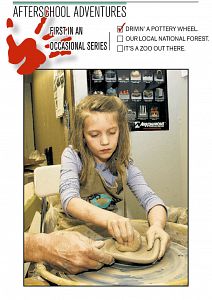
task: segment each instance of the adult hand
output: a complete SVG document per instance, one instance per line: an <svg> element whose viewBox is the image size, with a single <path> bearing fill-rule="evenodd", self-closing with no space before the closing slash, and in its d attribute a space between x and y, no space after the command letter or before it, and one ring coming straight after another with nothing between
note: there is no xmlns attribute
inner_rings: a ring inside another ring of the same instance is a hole
<svg viewBox="0 0 212 300"><path fill-rule="evenodd" d="M160 251L158 257L158 259L161 259L165 253L165 252L169 245L170 241L170 236L158 225L151 225L147 231L146 233L147 243L147 250L151 250L152 249L154 245L154 241L158 238L160 241Z"/></svg>
<svg viewBox="0 0 212 300"><path fill-rule="evenodd" d="M129 219L124 217L120 216L114 214L114 217L108 219L107 224L107 228L109 233L116 239L118 243L123 244L130 244L133 242L134 236L134 229Z"/></svg>
<svg viewBox="0 0 212 300"><path fill-rule="evenodd" d="M96 270L100 268L105 264L113 264L113 257L102 250L101 249L105 243L102 241L94 241L77 232L69 231L63 231L58 231L47 234L43 234L37 235L37 243L35 245L37 244L42 254L39 259L37 257L36 261L43 261L67 271L72 274L76 274L89 269L94 269Z"/></svg>

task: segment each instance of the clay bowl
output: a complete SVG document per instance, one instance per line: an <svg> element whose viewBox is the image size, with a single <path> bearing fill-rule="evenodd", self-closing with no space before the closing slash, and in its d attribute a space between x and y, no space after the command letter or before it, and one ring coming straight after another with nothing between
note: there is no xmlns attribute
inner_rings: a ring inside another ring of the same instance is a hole
<svg viewBox="0 0 212 300"><path fill-rule="evenodd" d="M117 250L115 246L115 240L113 239L109 239L105 240L105 244L103 248L106 252L110 254L117 260L121 262L133 263L142 264L150 264L156 261L158 257L160 249L160 240L158 239L155 240L154 247L150 250L148 252L147 247L146 238L142 236L141 237L142 241L142 245L140 249L135 252L122 252Z"/></svg>

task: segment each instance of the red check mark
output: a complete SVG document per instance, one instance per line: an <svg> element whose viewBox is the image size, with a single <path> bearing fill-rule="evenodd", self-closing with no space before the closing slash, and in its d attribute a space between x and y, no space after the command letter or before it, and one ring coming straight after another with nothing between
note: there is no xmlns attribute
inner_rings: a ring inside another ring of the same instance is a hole
<svg viewBox="0 0 212 300"><path fill-rule="evenodd" d="M124 22L122 26L117 26L117 31L118 33L122 33L123 31L123 27L125 26L126 22Z"/></svg>

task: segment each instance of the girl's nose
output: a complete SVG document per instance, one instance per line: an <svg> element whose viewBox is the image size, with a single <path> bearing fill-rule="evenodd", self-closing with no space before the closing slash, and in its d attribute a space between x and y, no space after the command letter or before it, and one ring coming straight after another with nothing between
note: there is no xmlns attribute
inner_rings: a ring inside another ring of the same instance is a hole
<svg viewBox="0 0 212 300"><path fill-rule="evenodd" d="M103 145L108 145L109 143L109 139L107 135L102 135L101 137L100 144Z"/></svg>

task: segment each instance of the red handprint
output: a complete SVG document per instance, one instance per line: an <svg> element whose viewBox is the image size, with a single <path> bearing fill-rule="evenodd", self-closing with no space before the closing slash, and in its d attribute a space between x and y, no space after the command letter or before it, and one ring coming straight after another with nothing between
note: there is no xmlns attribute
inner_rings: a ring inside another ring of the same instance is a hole
<svg viewBox="0 0 212 300"><path fill-rule="evenodd" d="M17 73L22 75L25 74L30 74L42 64L46 61L46 55L41 51L37 47L36 41L32 38L26 38L21 44L17 45L14 40L14 39L11 33L6 40L9 47L8 54L8 61L13 64L17 64L23 61L24 57L25 59L22 65L18 68ZM55 57L59 55L70 55L72 51L53 51L49 54L49 58ZM35 30L35 34L39 34L42 28L46 21L47 17L42 17L40 22L37 26ZM13 22L9 17L7 20L7 28L13 27ZM53 35L48 34L43 36L42 40L47 40L53 38ZM71 36L66 38L62 39L62 41L71 40ZM44 47L49 48L49 44Z"/></svg>

